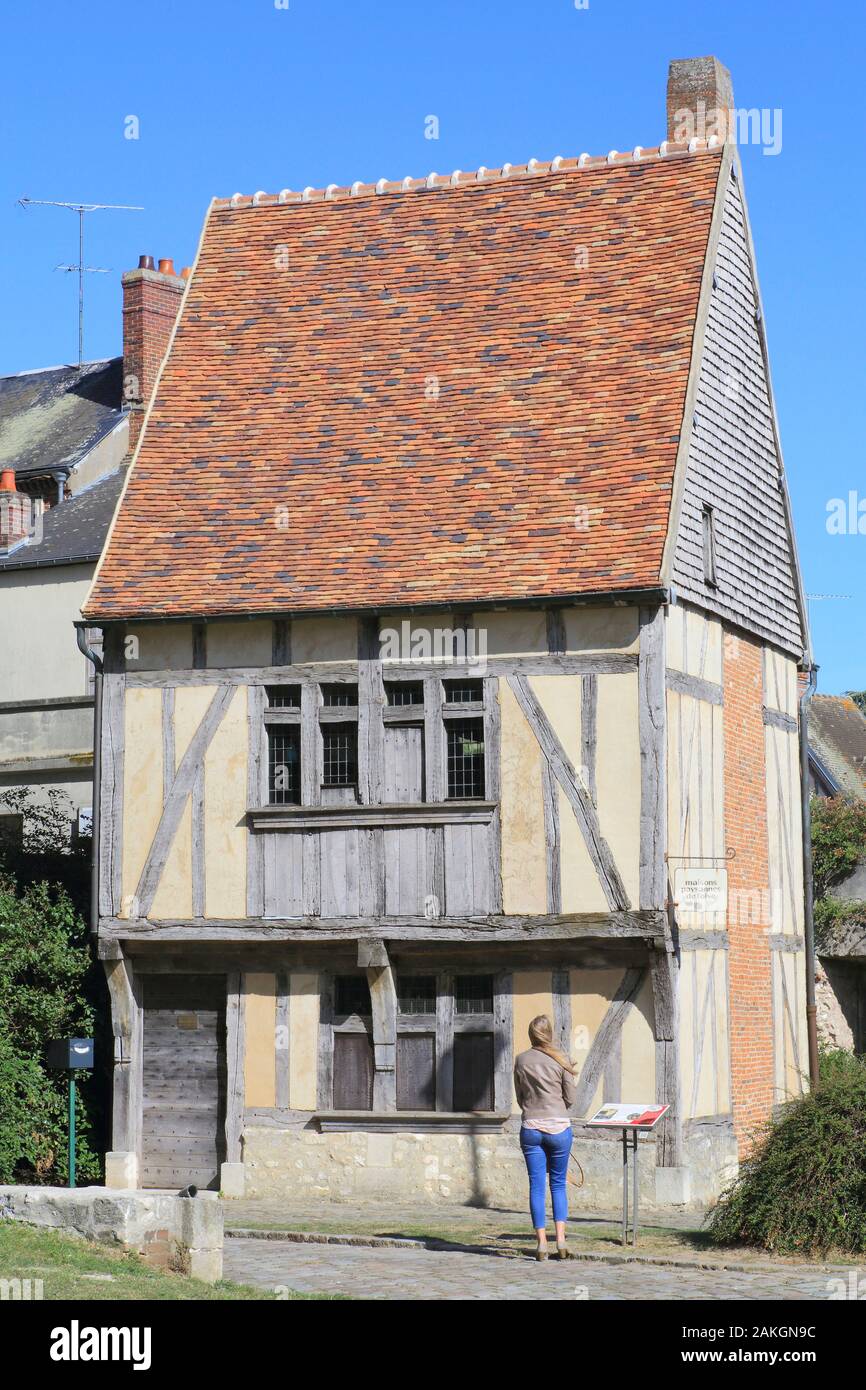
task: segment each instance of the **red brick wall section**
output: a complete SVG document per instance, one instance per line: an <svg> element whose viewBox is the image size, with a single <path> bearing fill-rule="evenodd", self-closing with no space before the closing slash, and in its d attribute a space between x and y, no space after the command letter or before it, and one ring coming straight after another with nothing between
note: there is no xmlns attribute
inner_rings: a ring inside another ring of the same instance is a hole
<svg viewBox="0 0 866 1390"><path fill-rule="evenodd" d="M771 957L769 943L769 876L761 642L728 630L724 648L725 823L727 847L736 849L736 856L729 864L729 945L731 1068L734 1127L741 1158L747 1153L761 1125L768 1119L773 1103L774 1055Z"/></svg>
<svg viewBox="0 0 866 1390"><path fill-rule="evenodd" d="M161 363L166 353L186 283L183 278L155 271L138 269L123 275L123 327L124 395L126 404L130 407L129 450L134 451Z"/></svg>

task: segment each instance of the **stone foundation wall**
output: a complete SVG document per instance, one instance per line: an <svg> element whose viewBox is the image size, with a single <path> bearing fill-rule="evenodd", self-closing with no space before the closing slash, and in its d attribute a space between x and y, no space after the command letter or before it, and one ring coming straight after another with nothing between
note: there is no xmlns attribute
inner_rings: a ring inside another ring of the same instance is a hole
<svg viewBox="0 0 866 1390"><path fill-rule="evenodd" d="M66 1188L0 1185L0 1213L6 1217L135 1251L152 1267L189 1275L211 1283L222 1277L223 1239L223 1211L215 1193L189 1198L143 1191L112 1191L102 1188Z"/></svg>
<svg viewBox="0 0 866 1390"><path fill-rule="evenodd" d="M244 1131L244 1196L249 1197L279 1197L302 1206L318 1200L340 1203L386 1202L427 1204L468 1203L522 1210L528 1205L528 1179L517 1132L507 1131L479 1136L437 1133L321 1132L313 1124L303 1127L251 1126ZM706 1206L736 1170L736 1148L732 1128L720 1125L699 1126L685 1139L686 1162L683 1169L657 1171L680 1176L675 1202L667 1199L671 1184L657 1188L655 1142L651 1137L639 1142L640 1207L645 1212ZM571 1211L619 1211L622 1198L622 1150L617 1136L589 1139L576 1134L573 1152L585 1172L584 1186L568 1185ZM579 1178L578 1168L571 1164L572 1176Z"/></svg>

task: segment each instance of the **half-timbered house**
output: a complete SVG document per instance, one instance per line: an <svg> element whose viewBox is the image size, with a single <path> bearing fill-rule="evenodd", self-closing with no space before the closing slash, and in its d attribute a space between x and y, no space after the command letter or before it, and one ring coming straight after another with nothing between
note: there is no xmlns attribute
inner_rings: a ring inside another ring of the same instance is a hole
<svg viewBox="0 0 866 1390"><path fill-rule="evenodd" d="M574 1118L592 1206L616 1199L618 1147L578 1123L601 1100L665 1101L671 1108L643 1164L647 1200L686 1203L715 1192L774 1105L803 1087L806 1036L797 672L807 658L803 608L740 165L731 142L676 139L653 148L391 182L215 200L83 619L102 628L98 946L111 989L115 1046L112 1183L221 1183L225 1192L335 1198L524 1199L511 1066L534 1014L548 1012L580 1069ZM727 72L710 58L671 65L668 110L732 107ZM675 868L728 868L727 912L675 903Z"/></svg>

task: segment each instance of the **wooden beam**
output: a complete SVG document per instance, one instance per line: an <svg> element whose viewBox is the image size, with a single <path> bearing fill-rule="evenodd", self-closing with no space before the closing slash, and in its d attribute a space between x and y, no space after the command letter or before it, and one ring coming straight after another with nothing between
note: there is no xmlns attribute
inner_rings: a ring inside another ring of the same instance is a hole
<svg viewBox="0 0 866 1390"><path fill-rule="evenodd" d="M546 608L545 613L547 642L549 655L563 655L566 651L566 633L563 609L559 608Z"/></svg>
<svg viewBox="0 0 866 1390"><path fill-rule="evenodd" d="M225 1133L227 1162L240 1162L242 1155L242 1143L245 1082L244 1078L245 1056L245 1017L242 973L237 970L229 972L226 981L226 1054L227 1076Z"/></svg>
<svg viewBox="0 0 866 1390"><path fill-rule="evenodd" d="M556 1044L570 1057L572 1028L571 1019L571 1007L570 976L567 968L558 967L552 971L552 987L553 1021Z"/></svg>
<svg viewBox="0 0 866 1390"><path fill-rule="evenodd" d="M192 622L192 664L194 669L203 670L207 668L207 628L205 622Z"/></svg>
<svg viewBox="0 0 866 1390"><path fill-rule="evenodd" d="M611 910L628 910L630 906L628 894L609 847L602 833L597 813L586 790L579 781L572 765L559 739L525 677L520 675L510 675L508 681L522 710L570 803L601 886Z"/></svg>
<svg viewBox="0 0 866 1390"><path fill-rule="evenodd" d="M248 809L250 828L255 831L280 831L295 832L332 829L348 830L366 828L485 824L491 823L497 808L495 800L470 800L451 803L433 803L349 804L324 805L316 807L284 805L258 806Z"/></svg>
<svg viewBox="0 0 866 1390"><path fill-rule="evenodd" d="M598 727L598 677L594 674L581 676L581 754L585 784L593 805L597 807L598 801L597 795L596 774Z"/></svg>
<svg viewBox="0 0 866 1390"><path fill-rule="evenodd" d="M101 734L101 775L98 858L99 872L99 909L101 915L111 915L120 911L122 891L125 703L125 679L123 675L106 670L103 679ZM110 636L106 634L106 651L110 646Z"/></svg>
<svg viewBox="0 0 866 1390"><path fill-rule="evenodd" d="M665 611L660 607L653 611L642 609L640 615L640 646L638 675L639 731L641 770L639 898L641 909L663 910L667 895L667 868L664 857L667 846L667 735L665 682Z"/></svg>
<svg viewBox="0 0 866 1390"><path fill-rule="evenodd" d="M724 694L723 687L719 684L702 677L668 669L666 673L665 682L668 689L690 697L720 706L724 705Z"/></svg>
<svg viewBox="0 0 866 1390"><path fill-rule="evenodd" d="M656 1047L656 1101L670 1105L670 1110L657 1131L656 1166L680 1166L682 1150L682 1114L680 1092L679 1034L676 989L676 972L678 968L673 953L665 948L651 951L650 964L653 993Z"/></svg>
<svg viewBox="0 0 866 1390"><path fill-rule="evenodd" d="M111 1145L113 1149L135 1153L140 1158L141 1151L142 1014L139 988L131 960L121 955L115 959L103 961L109 994L114 1047L114 1063L112 1077L112 1130Z"/></svg>
<svg viewBox="0 0 866 1390"><path fill-rule="evenodd" d="M113 917L100 919L100 931L121 939L134 940L239 943L291 941L352 941L369 935L389 941L414 941L443 942L474 941L615 940L650 941L664 937L666 923L663 913L630 911L605 914L562 914L528 918L521 916L444 917L432 921L424 917L392 917L324 918L312 915L296 919L206 919L199 925L183 919L165 919L157 922Z"/></svg>
<svg viewBox="0 0 866 1390"><path fill-rule="evenodd" d="M483 683L484 701L484 725L486 776L485 794L495 806L487 834L488 868L490 887L490 905L493 912L502 912L502 862L501 839L501 714L498 678L486 676Z"/></svg>
<svg viewBox="0 0 866 1390"><path fill-rule="evenodd" d="M131 671L126 675L129 686L152 688L212 684L247 685L257 683L272 685L296 683L306 679L316 682L358 678L357 662L315 663L292 664L223 669L197 668L185 670ZM638 658L633 653L602 651L582 654L493 657L485 657L484 668L488 675L504 677L516 672L525 675L574 674L629 674L637 670ZM428 675L453 679L478 678L478 667L476 663L413 660L412 676L419 680ZM392 672L386 659L383 663L384 679L409 677L405 665L395 664Z"/></svg>
<svg viewBox="0 0 866 1390"><path fill-rule="evenodd" d="M511 969L496 972L494 979L494 1110L509 1115L512 1105L512 1078L514 1062L513 1051L513 982Z"/></svg>
<svg viewBox="0 0 866 1390"><path fill-rule="evenodd" d="M561 846L558 789L558 784L549 761L546 756L541 759L543 812L544 820L546 856L546 888L548 913L556 915L561 911L562 902L561 879Z"/></svg>
<svg viewBox="0 0 866 1390"><path fill-rule="evenodd" d="M206 857L205 834L205 788L204 763L197 769L193 784L191 806L191 865L192 887L192 918L200 920L206 916Z"/></svg>
<svg viewBox="0 0 866 1390"><path fill-rule="evenodd" d="M180 763L140 876L135 896L140 915L147 916L151 906L187 800L191 794L196 776L212 739L235 693L231 686L220 686L217 690Z"/></svg>
<svg viewBox="0 0 866 1390"><path fill-rule="evenodd" d="M291 620L287 618L275 618L272 624L272 661L274 666L281 667L290 666L292 662Z"/></svg>
<svg viewBox="0 0 866 1390"><path fill-rule="evenodd" d="M370 964L366 970L371 1000L374 1059L373 1109L379 1111L396 1111L396 1054L397 1032L397 1000L395 978L384 942L379 942L371 959L385 964Z"/></svg>
<svg viewBox="0 0 866 1390"><path fill-rule="evenodd" d="M175 735L175 725L174 718L176 690L172 687L165 687L162 691L161 716L162 726L163 788L163 807L167 801L176 770Z"/></svg>
<svg viewBox="0 0 866 1390"><path fill-rule="evenodd" d="M266 794L266 738L263 726L263 714L265 702L265 689L260 685L250 685L247 692L248 755L247 786L247 805L259 804ZM248 835L246 844L247 862L247 882L246 901L248 914L252 917L262 916L264 909L264 862L265 846L262 837Z"/></svg>

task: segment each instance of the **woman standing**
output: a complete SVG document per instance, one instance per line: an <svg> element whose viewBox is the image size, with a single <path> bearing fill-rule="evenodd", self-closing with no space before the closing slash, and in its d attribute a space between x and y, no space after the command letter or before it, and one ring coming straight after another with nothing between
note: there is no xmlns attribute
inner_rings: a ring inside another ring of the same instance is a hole
<svg viewBox="0 0 866 1390"><path fill-rule="evenodd" d="M565 1227L568 1214L566 1187L566 1177L573 1136L569 1112L575 1097L574 1069L565 1055L553 1045L553 1026L547 1015L539 1015L529 1025L530 1049L518 1055L514 1069L515 1092L522 1112L520 1139L529 1177L531 1217L538 1241L536 1260L545 1260L548 1254L545 1216L546 1184L549 1180L556 1234L557 1256L561 1259L573 1258L567 1249Z"/></svg>

